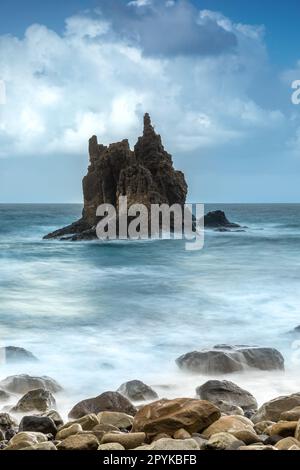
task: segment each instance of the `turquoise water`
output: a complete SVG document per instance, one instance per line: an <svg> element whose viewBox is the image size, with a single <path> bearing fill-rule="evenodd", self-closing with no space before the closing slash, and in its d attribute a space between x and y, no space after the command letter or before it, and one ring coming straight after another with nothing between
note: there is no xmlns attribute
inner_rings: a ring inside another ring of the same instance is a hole
<svg viewBox="0 0 300 470"><path fill-rule="evenodd" d="M0 330L2 344L26 347L41 359L37 364L1 366L0 378L12 373L26 372L53 376L65 387L66 393L61 399L66 409L79 398L96 395L108 389L115 390L124 380L141 379L157 387L160 394L166 396L193 395L195 387L208 378L185 374L177 369L174 361L181 353L220 343L243 343L277 347L285 356L287 368L285 373L246 373L229 377L253 392L260 401L281 393L300 391L298 348L297 337L289 333L300 321L299 277L300 271L300 205L206 205L205 210L223 209L230 220L248 226L246 233L206 233L204 250L198 251L185 251L183 241L97 242L76 242L42 241L44 235L77 219L81 212L81 205L0 205Z"/></svg>

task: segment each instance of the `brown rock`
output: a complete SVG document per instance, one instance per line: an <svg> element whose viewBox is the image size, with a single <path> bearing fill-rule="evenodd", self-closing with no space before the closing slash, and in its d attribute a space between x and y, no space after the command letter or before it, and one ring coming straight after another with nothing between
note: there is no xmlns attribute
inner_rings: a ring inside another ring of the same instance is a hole
<svg viewBox="0 0 300 470"><path fill-rule="evenodd" d="M271 445L263 445L253 444L255 445L243 446L239 447L238 451L239 450L244 451L269 451L278 450L277 448Z"/></svg>
<svg viewBox="0 0 300 470"><path fill-rule="evenodd" d="M223 416L218 420L216 421L208 427L202 433L204 438L209 438L213 435L218 433L225 432L235 435L236 432L241 431L249 431L254 433L254 430L250 423L248 419L242 416Z"/></svg>
<svg viewBox="0 0 300 470"><path fill-rule="evenodd" d="M287 421L298 421L300 418L300 406L296 406L296 407L288 411L286 411L282 412L280 416L280 420Z"/></svg>
<svg viewBox="0 0 300 470"><path fill-rule="evenodd" d="M243 441L239 443L239 440L235 437L229 433L223 432L212 435L205 444L204 447L205 450L225 450L238 443L241 445L244 445Z"/></svg>
<svg viewBox="0 0 300 470"><path fill-rule="evenodd" d="M136 409L129 400L118 392L104 392L104 393L94 398L87 399L83 400L75 405L69 413L69 418L80 418L85 415L92 413L99 413L102 411L109 411L122 412L131 415L135 415Z"/></svg>
<svg viewBox="0 0 300 470"><path fill-rule="evenodd" d="M270 435L271 436L280 436L284 438L294 436L297 425L297 421L293 422L294 421L278 421L280 422L274 424L270 426L266 429L266 434Z"/></svg>
<svg viewBox="0 0 300 470"><path fill-rule="evenodd" d="M251 418L254 423L259 423L257 422L268 420L276 422L279 421L280 417L283 412L291 410L297 406L300 406L300 393L296 393L298 394L294 394L286 396L281 396L267 402L261 406L255 414Z"/></svg>
<svg viewBox="0 0 300 470"><path fill-rule="evenodd" d="M56 402L53 396L50 391L42 389L35 389L37 390L32 390L26 393L10 411L20 413L25 413L37 410L38 411L44 412L56 407Z"/></svg>
<svg viewBox="0 0 300 470"><path fill-rule="evenodd" d="M251 430L242 430L238 431L232 432L232 436L233 434L238 440L243 441L246 445L250 445L255 443L259 443L260 442L260 438L259 437L254 431L255 430L249 431Z"/></svg>
<svg viewBox="0 0 300 470"><path fill-rule="evenodd" d="M182 428L191 433L196 432L200 432L219 418L221 414L218 408L209 402L201 400L186 398L180 398L171 400L162 399L144 406L139 410L134 419L133 427L133 431L142 431L151 434L166 433L172 436L177 430Z"/></svg>
<svg viewBox="0 0 300 470"><path fill-rule="evenodd" d="M191 438L191 434L184 429L181 428L174 433L173 438L176 439L189 439Z"/></svg>
<svg viewBox="0 0 300 470"><path fill-rule="evenodd" d="M300 442L296 439L293 437L287 437L279 441L275 444L275 447L279 450L289 450L293 445L300 446Z"/></svg>
<svg viewBox="0 0 300 470"><path fill-rule="evenodd" d="M254 425L254 429L255 431L258 435L263 434L265 434L267 428L274 424L276 424L272 421L260 421Z"/></svg>
<svg viewBox="0 0 300 470"><path fill-rule="evenodd" d="M134 433L135 432L131 433L109 433L104 435L101 441L101 444L104 444L114 442L121 444L125 449L133 449L137 447L142 445L145 441L146 437L146 434L142 432Z"/></svg>
<svg viewBox="0 0 300 470"><path fill-rule="evenodd" d="M60 450L97 450L99 445L97 438L93 434L89 433L83 434L78 434L72 435L68 437L62 441L57 445L57 449Z"/></svg>
<svg viewBox="0 0 300 470"><path fill-rule="evenodd" d="M108 424L106 425L111 425L117 428L122 429L128 429L132 427L133 421L133 416L124 413L118 412L103 411L98 414L99 424L103 425Z"/></svg>

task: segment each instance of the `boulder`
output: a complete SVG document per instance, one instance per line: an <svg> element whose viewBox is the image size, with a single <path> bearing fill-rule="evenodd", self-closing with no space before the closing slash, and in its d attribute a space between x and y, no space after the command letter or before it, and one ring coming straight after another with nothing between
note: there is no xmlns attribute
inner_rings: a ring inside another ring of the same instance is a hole
<svg viewBox="0 0 300 470"><path fill-rule="evenodd" d="M3 357L6 363L25 362L35 362L39 360L29 351L23 348L11 346L6 346L8 347L4 347L0 348L0 354L4 356Z"/></svg>
<svg viewBox="0 0 300 470"><path fill-rule="evenodd" d="M38 444L34 444L24 448L22 448L19 450L25 451L29 450L34 451L34 450L39 451L43 451L47 450L50 451L56 451L57 449L53 442L49 441L47 442L40 443Z"/></svg>
<svg viewBox="0 0 300 470"><path fill-rule="evenodd" d="M174 451L179 451L183 450L190 451L194 451L199 450L199 446L194 439L187 439L181 440L177 439L165 438L153 442L149 445L138 446L135 450L152 451L159 451L163 450Z"/></svg>
<svg viewBox="0 0 300 470"><path fill-rule="evenodd" d="M298 447L300 447L300 443L296 438L292 437L287 437L282 439L275 444L275 447L279 450L288 450L294 445L296 445Z"/></svg>
<svg viewBox="0 0 300 470"><path fill-rule="evenodd" d="M297 406L300 406L300 393L290 395L278 397L267 402L262 405L255 414L251 418L254 423L257 423L261 421L267 421L267 420L276 422L279 421L280 417L283 412L291 410Z"/></svg>
<svg viewBox="0 0 300 470"><path fill-rule="evenodd" d="M226 450L228 449L237 443L239 443L239 446L244 445L244 442L240 441L232 435L226 432L223 432L212 435L206 443L205 442L204 449L207 450Z"/></svg>
<svg viewBox="0 0 300 470"><path fill-rule="evenodd" d="M196 432L200 432L218 419L221 415L219 409L214 405L206 401L202 400L186 398L180 398L171 400L163 399L146 405L138 411L134 418L133 427L133 431L138 432L143 432L154 435L160 433L165 433L172 436L178 429L184 429L190 433Z"/></svg>
<svg viewBox="0 0 300 470"><path fill-rule="evenodd" d="M56 435L56 440L63 440L70 436L78 433L82 431L83 430L81 425L77 423L75 423L65 428L60 430Z"/></svg>
<svg viewBox="0 0 300 470"><path fill-rule="evenodd" d="M6 450L16 450L40 443L47 442L48 440L47 436L45 434L37 432L20 432L13 437L12 437Z"/></svg>
<svg viewBox="0 0 300 470"><path fill-rule="evenodd" d="M82 417L67 423L60 427L59 430L65 429L69 427L70 425L75 424L80 424L82 428L83 431L91 431L95 426L99 424L99 420L96 414L92 413L90 413L90 414L82 416Z"/></svg>
<svg viewBox="0 0 300 470"><path fill-rule="evenodd" d="M254 425L254 429L257 434L261 435L266 433L266 429L272 425L275 424L273 421L260 421Z"/></svg>
<svg viewBox="0 0 300 470"><path fill-rule="evenodd" d="M207 400L219 406L220 401L224 402L230 405L237 406L245 410L252 410L257 409L257 402L253 395L249 392L241 388L234 383L226 380L221 381L217 380L210 380L202 385L196 388L196 392L200 399Z"/></svg>
<svg viewBox="0 0 300 470"><path fill-rule="evenodd" d="M57 428L53 420L49 417L45 416L46 417L38 416L24 416L21 421L19 427L19 431L28 431L41 432L45 434L51 434L55 436L57 432Z"/></svg>
<svg viewBox="0 0 300 470"><path fill-rule="evenodd" d="M219 408L222 413L222 414L229 415L239 415L243 416L244 414L244 412L242 408L238 406L231 404L228 403L224 401L220 400L215 403L215 405Z"/></svg>
<svg viewBox="0 0 300 470"><path fill-rule="evenodd" d="M207 350L195 351L187 353L179 357L176 361L179 368L197 373L208 374L220 374L238 372L250 368L254 368L262 370L280 370L284 369L284 359L280 352L273 348L252 347L244 346L238 346L218 345L211 349Z"/></svg>
<svg viewBox="0 0 300 470"><path fill-rule="evenodd" d="M83 400L76 404L69 413L69 417L74 419L79 418L90 413L98 413L102 411L111 411L122 412L131 415L135 415L136 409L128 399L118 392L105 392L100 395L96 397Z"/></svg>
<svg viewBox="0 0 300 470"><path fill-rule="evenodd" d="M271 436L281 436L282 438L294 436L298 422L296 421L280 421L277 423L273 424L270 426L265 430L266 434L270 435Z"/></svg>
<svg viewBox="0 0 300 470"><path fill-rule="evenodd" d="M138 433L132 432L134 433L108 433L104 435L101 441L101 444L111 443L113 442L121 444L125 449L133 449L137 447L142 445L145 441L146 437L146 434L142 432L136 432Z"/></svg>
<svg viewBox="0 0 300 470"><path fill-rule="evenodd" d="M69 436L58 444L57 445L58 450L76 450L80 451L93 450L97 450L99 445L97 438L93 434L89 433L87 434L77 434Z"/></svg>
<svg viewBox="0 0 300 470"><path fill-rule="evenodd" d="M122 445L116 442L111 442L113 443L100 444L98 448L98 450L103 451L124 451L125 449Z"/></svg>
<svg viewBox="0 0 300 470"><path fill-rule="evenodd" d="M39 411L44 412L55 407L56 407L56 402L53 396L50 391L43 389L36 389L28 392L24 395L12 409L11 412L25 413L33 411Z"/></svg>
<svg viewBox="0 0 300 470"><path fill-rule="evenodd" d="M282 412L280 416L280 420L285 421L298 421L300 418L300 406L297 406L292 409L287 411Z"/></svg>
<svg viewBox="0 0 300 470"><path fill-rule="evenodd" d="M42 416L46 416L52 419L54 422L57 428L60 426L62 426L64 423L62 418L59 413L55 410L51 410L41 415Z"/></svg>
<svg viewBox="0 0 300 470"><path fill-rule="evenodd" d="M110 425L115 427L119 429L128 429L132 427L133 423L133 416L124 413L118 412L102 411L104 412L101 412L97 415L99 422L100 425Z"/></svg>
<svg viewBox="0 0 300 470"><path fill-rule="evenodd" d="M217 420L203 431L202 434L204 438L210 438L212 435L223 432L229 433L233 435L237 432L241 431L245 431L247 430L254 433L253 425L247 418L240 416L223 416Z"/></svg>
<svg viewBox="0 0 300 470"><path fill-rule="evenodd" d="M192 437L191 434L184 429L182 428L181 428L175 432L173 436L174 439L188 439Z"/></svg>
<svg viewBox="0 0 300 470"><path fill-rule="evenodd" d="M130 400L135 401L140 401L153 400L158 399L158 395L152 388L141 381L137 380L133 380L124 383L116 390Z"/></svg>
<svg viewBox="0 0 300 470"><path fill-rule="evenodd" d="M52 393L56 393L62 390L62 387L53 379L49 377L45 376L39 377L35 377L24 374L20 375L16 375L10 376L6 378L0 382L0 387L7 391L14 393L20 394L24 394L31 390L38 389L43 389L48 390Z"/></svg>

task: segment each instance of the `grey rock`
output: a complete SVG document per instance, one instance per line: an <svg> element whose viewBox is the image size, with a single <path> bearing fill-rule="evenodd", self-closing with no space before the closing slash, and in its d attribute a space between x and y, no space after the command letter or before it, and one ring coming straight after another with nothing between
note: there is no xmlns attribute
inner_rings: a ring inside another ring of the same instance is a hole
<svg viewBox="0 0 300 470"><path fill-rule="evenodd" d="M248 391L243 389L234 383L230 381L224 380L223 381L217 380L210 380L195 389L198 397L204 400L207 400L217 405L221 401L222 401L230 405L237 406L245 410L249 410L257 409L257 402L253 395Z"/></svg>
<svg viewBox="0 0 300 470"><path fill-rule="evenodd" d="M53 379L47 376L36 377L25 374L15 375L7 377L0 382L0 387L7 391L14 393L20 394L24 394L31 390L42 388L51 392L56 393L62 390L62 387Z"/></svg>
<svg viewBox="0 0 300 470"><path fill-rule="evenodd" d="M139 380L133 380L124 383L119 387L117 391L126 397L130 400L135 401L144 401L153 399L153 400L158 398L158 394L149 386Z"/></svg>
<svg viewBox="0 0 300 470"><path fill-rule="evenodd" d="M92 413L98 414L102 411L111 411L122 412L134 416L137 410L128 399L118 392L107 391L96 397L83 400L76 404L69 413L69 418L75 419L80 418L85 415Z"/></svg>
<svg viewBox="0 0 300 470"><path fill-rule="evenodd" d="M53 396L50 391L42 389L36 389L28 392L24 395L12 409L11 412L25 413L30 412L35 410L44 412L51 409L56 407L56 402Z"/></svg>
<svg viewBox="0 0 300 470"><path fill-rule="evenodd" d="M54 422L50 417L44 416L45 417L39 416L24 416L21 421L19 427L19 431L28 431L41 432L45 434L51 434L55 436L57 432L57 428Z"/></svg>

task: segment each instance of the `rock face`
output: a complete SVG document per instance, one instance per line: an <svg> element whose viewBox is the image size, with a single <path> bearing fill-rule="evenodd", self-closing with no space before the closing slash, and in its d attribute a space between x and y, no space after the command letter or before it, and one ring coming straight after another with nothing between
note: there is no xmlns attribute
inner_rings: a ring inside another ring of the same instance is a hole
<svg viewBox="0 0 300 470"><path fill-rule="evenodd" d="M104 392L104 393L94 398L83 400L75 405L70 412L68 416L74 419L80 418L90 413L98 413L102 411L113 411L125 413L130 415L134 415L136 413L136 409L129 400L118 392Z"/></svg>
<svg viewBox="0 0 300 470"><path fill-rule="evenodd" d="M201 400L185 398L171 400L163 399L144 406L138 411L134 418L133 431L139 432L144 432L148 434L154 434L165 433L172 436L178 429L183 429L191 433L196 432L200 432L209 426L221 416L219 409L209 402Z"/></svg>
<svg viewBox="0 0 300 470"><path fill-rule="evenodd" d="M129 399L133 401L144 401L154 399L154 400L158 398L157 394L152 388L141 381L137 380L132 380L124 383L119 387L117 391Z"/></svg>
<svg viewBox="0 0 300 470"><path fill-rule="evenodd" d="M45 236L46 239L65 237L74 240L96 238L95 227L100 219L96 215L97 207L101 204L106 203L111 204L118 210L118 196L128 196L128 207L136 203L143 204L148 207L152 204L160 204L165 203L171 205L175 203L183 206L186 200L187 186L183 173L174 169L171 156L164 148L160 135L156 134L152 125L149 114L145 114L143 135L139 138L132 152L127 139L107 146L99 145L96 136L91 137L89 144L90 163L87 174L83 179L84 209L80 220L62 229L56 231Z"/></svg>
<svg viewBox="0 0 300 470"><path fill-rule="evenodd" d="M199 398L209 401L217 405L221 402L240 407L245 411L250 410L257 410L257 402L253 395L249 392L241 388L237 385L232 382L228 381L211 380L200 386L196 388L196 392Z"/></svg>
<svg viewBox="0 0 300 470"><path fill-rule="evenodd" d="M183 355L176 360L176 362L179 368L202 374L219 373L231 373L244 370L250 367L262 370L280 370L284 369L284 359L280 352L272 348L268 348L240 346L219 345L210 350L193 351Z"/></svg>
<svg viewBox="0 0 300 470"><path fill-rule="evenodd" d="M47 376L38 377L34 377L25 374L10 376L0 382L0 387L10 392L14 393L23 394L29 391L34 389L41 388L48 390L53 393L61 391L62 387L53 379Z"/></svg>

